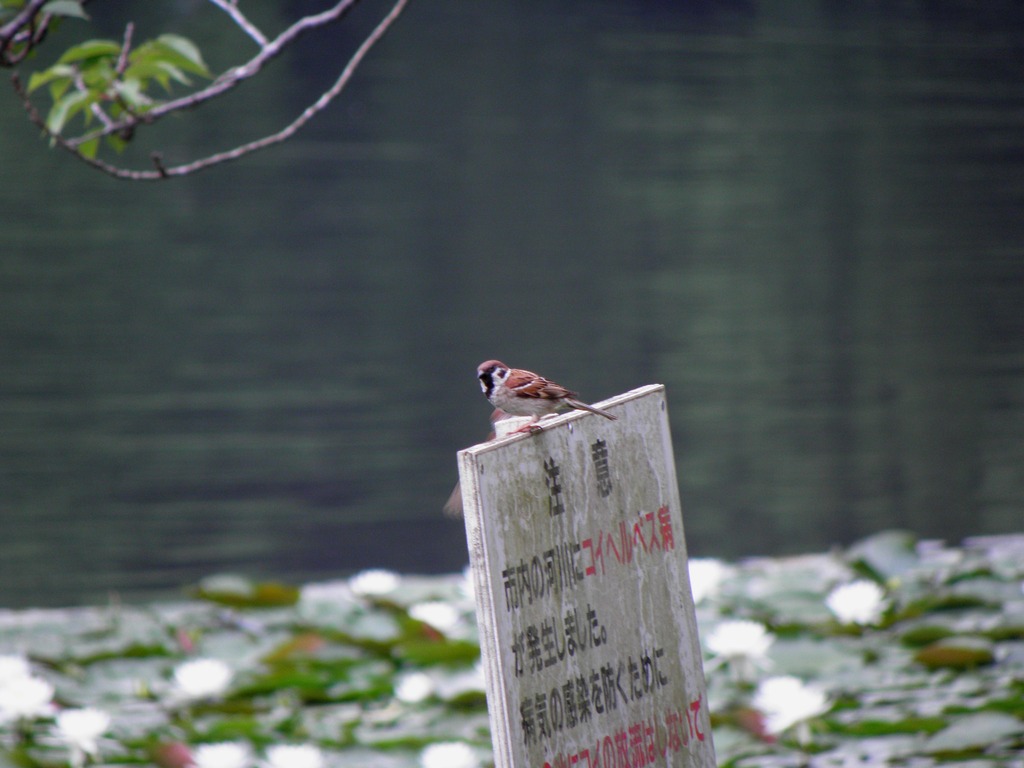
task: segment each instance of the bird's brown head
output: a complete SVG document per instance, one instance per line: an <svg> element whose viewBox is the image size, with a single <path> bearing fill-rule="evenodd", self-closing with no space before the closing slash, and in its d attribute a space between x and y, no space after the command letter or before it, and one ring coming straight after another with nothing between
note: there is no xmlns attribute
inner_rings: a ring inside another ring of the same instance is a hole
<svg viewBox="0 0 1024 768"><path fill-rule="evenodd" d="M489 360L479 365L477 369L477 374L481 389L485 395L489 400L496 384L502 383L507 378L509 371L508 367L499 361L495 360Z"/></svg>

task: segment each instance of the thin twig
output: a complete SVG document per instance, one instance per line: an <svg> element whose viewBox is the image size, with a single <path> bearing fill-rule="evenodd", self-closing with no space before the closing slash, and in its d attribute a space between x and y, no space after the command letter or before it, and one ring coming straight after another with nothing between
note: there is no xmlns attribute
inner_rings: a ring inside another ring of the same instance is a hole
<svg viewBox="0 0 1024 768"><path fill-rule="evenodd" d="M129 53L131 47L134 30L134 23L129 21L126 25L121 49L115 71L118 77L122 76L128 67Z"/></svg>
<svg viewBox="0 0 1024 768"><path fill-rule="evenodd" d="M362 60L373 46L380 40L402 11L408 0L399 0L390 12L364 41L353 55L334 84L306 109L291 123L280 131L224 152L215 154L193 162L168 169L168 173L174 175L185 175L210 166L237 159L243 156L286 140L293 135L334 100L346 86Z"/></svg>
<svg viewBox="0 0 1024 768"><path fill-rule="evenodd" d="M0 27L0 50L5 50L9 42L25 27L29 25L31 20L48 0L30 0L25 5L20 12L15 15L8 23Z"/></svg>
<svg viewBox="0 0 1024 768"><path fill-rule="evenodd" d="M19 63L29 55L36 44L44 38L50 21L50 14L43 14L36 26L36 15L48 0L29 0L19 13L6 24L0 27L0 64L7 66L13 66ZM14 53L11 49L16 43L24 43L23 49L18 53Z"/></svg>
<svg viewBox="0 0 1024 768"><path fill-rule="evenodd" d="M167 178L168 174L165 166L164 166L161 153L157 152L153 152L151 155L151 160L156 168L160 178Z"/></svg>
<svg viewBox="0 0 1024 768"><path fill-rule="evenodd" d="M285 47L305 32L338 20L344 16L358 0L341 0L335 6L318 14L304 17L293 24L265 46L250 61L223 74L209 86L186 96L163 103L146 112L147 121L154 122L166 114L192 108L223 94L260 72L265 64L280 54ZM126 117L115 122L112 126L94 130L68 141L72 147L118 131L138 121L131 117Z"/></svg>
<svg viewBox="0 0 1024 768"><path fill-rule="evenodd" d="M49 131L44 120L29 98L17 72L11 75L12 86L21 99L30 121L44 132L55 145L65 150L92 167L117 178L136 180L146 180L163 178L164 174L156 172L143 172L124 169L101 160L83 155L79 149L70 145L68 141L59 135Z"/></svg>
<svg viewBox="0 0 1024 768"><path fill-rule="evenodd" d="M16 73L12 77L13 87L21 99L31 122L38 126L59 146L89 165L116 178L130 180L157 180L191 174L209 167L234 160L264 148L287 140L334 100L347 85L359 65L373 46L381 39L403 11L409 0L397 0L391 10L363 42L349 60L334 84L287 126L278 132L228 150L180 165L165 167L159 153L150 154L156 170L143 171L121 168L94 157L83 156L79 148L83 142L132 127L141 119L149 120L175 110L197 105L231 88L259 71L260 67L303 32L316 26L310 19L320 19L319 25L339 18L358 0L344 0L331 9L315 16L301 19L264 47L258 55L241 67L217 89L218 83L191 96L164 104L134 120L119 120L101 130L70 140L51 133L47 128L44 120L30 100Z"/></svg>
<svg viewBox="0 0 1024 768"><path fill-rule="evenodd" d="M94 102L89 106L90 111L103 125L108 126L113 125L113 120L106 112L99 103ZM73 77L74 85L78 91L84 93L88 91L88 87L85 82L82 72L75 66Z"/></svg>
<svg viewBox="0 0 1024 768"><path fill-rule="evenodd" d="M102 108L98 103L93 103L90 107L91 112L99 121L105 125L111 125L113 121Z"/></svg>
<svg viewBox="0 0 1024 768"><path fill-rule="evenodd" d="M237 0L211 0L209 1L228 14L238 27L240 28L262 48L266 46L268 41L264 34L244 15L237 5Z"/></svg>

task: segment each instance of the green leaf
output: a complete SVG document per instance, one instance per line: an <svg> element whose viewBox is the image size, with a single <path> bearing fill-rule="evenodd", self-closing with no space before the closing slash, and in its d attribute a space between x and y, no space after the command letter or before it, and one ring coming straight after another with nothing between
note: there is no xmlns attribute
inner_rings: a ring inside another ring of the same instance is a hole
<svg viewBox="0 0 1024 768"><path fill-rule="evenodd" d="M252 582L245 578L232 575L219 575L204 579L195 591L195 596L204 600L232 607L269 608L294 605L298 601L299 591L297 587L276 582Z"/></svg>
<svg viewBox="0 0 1024 768"><path fill-rule="evenodd" d="M62 65L58 64L40 72L33 73L29 79L28 86L28 92L31 93L42 86L57 80L64 80L69 85L72 81L75 72L74 68L68 65Z"/></svg>
<svg viewBox="0 0 1024 768"><path fill-rule="evenodd" d="M120 53L121 47L118 43L108 40L90 40L74 46L65 51L58 60L58 63L81 62L93 59L104 58L115 59Z"/></svg>
<svg viewBox="0 0 1024 768"><path fill-rule="evenodd" d="M144 83L153 78L166 90L170 90L170 83L172 79L180 84L189 85L190 81L181 69L166 61L158 60L154 58L147 58L132 64L125 70L125 78L135 79Z"/></svg>
<svg viewBox="0 0 1024 768"><path fill-rule="evenodd" d="M60 79L56 79L50 84L49 91L51 100L55 102L63 96L71 86L74 81L70 78L64 78Z"/></svg>
<svg viewBox="0 0 1024 768"><path fill-rule="evenodd" d="M1014 717L998 713L980 713L962 718L929 739L924 748L927 753L939 754L960 755L983 751L999 741L1021 736L1021 722Z"/></svg>
<svg viewBox="0 0 1024 768"><path fill-rule="evenodd" d="M88 89L95 92L106 92L112 83L116 78L112 59L97 59L84 63L82 70L82 80Z"/></svg>
<svg viewBox="0 0 1024 768"><path fill-rule="evenodd" d="M52 0L41 7L41 12L51 14L56 16L71 17L88 20L89 16L85 12L81 4L81 0Z"/></svg>
<svg viewBox="0 0 1024 768"><path fill-rule="evenodd" d="M915 550L916 539L910 532L892 530L881 532L856 543L850 547L847 555L853 566L877 581L884 583L891 579L898 578L919 564L920 559Z"/></svg>
<svg viewBox="0 0 1024 768"><path fill-rule="evenodd" d="M135 111L139 110L150 105L152 101L143 91L143 85L136 79L132 78L114 83L114 89L128 107Z"/></svg>
<svg viewBox="0 0 1024 768"><path fill-rule="evenodd" d="M63 97L54 103L46 119L46 126L51 133L60 134L67 122L76 114L95 102L95 96L89 92L75 91Z"/></svg>
<svg viewBox="0 0 1024 768"><path fill-rule="evenodd" d="M394 657L410 664L421 665L448 664L453 665L475 662L480 656L480 644L459 640L452 640L440 642L423 639L411 639L394 646Z"/></svg>
<svg viewBox="0 0 1024 768"><path fill-rule="evenodd" d="M134 50L129 56L130 69L138 67L141 71L152 72L154 68L171 66L183 73L187 72L209 78L209 71L197 47L186 38L175 35L165 34L154 40L147 41Z"/></svg>
<svg viewBox="0 0 1024 768"><path fill-rule="evenodd" d="M921 647L954 636L955 634L954 630L949 627L927 624L921 624L905 631L900 636L901 642L905 645L916 647Z"/></svg>
<svg viewBox="0 0 1024 768"><path fill-rule="evenodd" d="M980 666L994 663L995 657L992 644L984 638L955 636L937 641L918 651L914 656L915 660L931 669L945 668L959 670L972 669Z"/></svg>
<svg viewBox="0 0 1024 768"><path fill-rule="evenodd" d="M105 138L107 145L109 146L119 153L123 152L128 142L116 134L108 134ZM95 149L93 155L95 155Z"/></svg>
<svg viewBox="0 0 1024 768"><path fill-rule="evenodd" d="M99 138L94 138L79 145L78 149L82 155L93 160L96 156L99 145Z"/></svg>
<svg viewBox="0 0 1024 768"><path fill-rule="evenodd" d="M303 632L276 646L270 653L263 657L263 662L267 664L275 664L287 661L312 657L325 646L326 641L322 634L314 632Z"/></svg>
<svg viewBox="0 0 1024 768"><path fill-rule="evenodd" d="M176 61L168 55L168 61L185 70L198 75L209 76L209 70L203 59L199 48L187 38L178 35L164 34L157 38L157 42L178 56Z"/></svg>

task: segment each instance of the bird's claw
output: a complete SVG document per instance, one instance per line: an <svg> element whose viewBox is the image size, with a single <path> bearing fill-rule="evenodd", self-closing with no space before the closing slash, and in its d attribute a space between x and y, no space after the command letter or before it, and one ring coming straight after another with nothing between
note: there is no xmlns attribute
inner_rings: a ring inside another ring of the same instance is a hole
<svg viewBox="0 0 1024 768"><path fill-rule="evenodd" d="M535 435L543 431L543 427L535 423L530 423L513 431L512 434L521 434L519 433Z"/></svg>

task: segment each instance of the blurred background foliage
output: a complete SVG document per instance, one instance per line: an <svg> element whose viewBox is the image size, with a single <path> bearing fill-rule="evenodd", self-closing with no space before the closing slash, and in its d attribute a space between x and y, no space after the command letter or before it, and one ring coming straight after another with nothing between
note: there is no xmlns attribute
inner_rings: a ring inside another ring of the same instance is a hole
<svg viewBox="0 0 1024 768"><path fill-rule="evenodd" d="M1021 4L776 2L679 3L612 0L467 3L414 1L333 108L282 147L196 177L153 186L116 182L46 149L10 91L0 91L0 206L3 224L0 263L0 605L67 604L118 592L130 598L160 594L219 569L297 580L382 566L405 572L451 572L466 562L464 531L439 513L455 479L455 451L485 437L489 410L474 381L475 365L490 356L542 372L594 401L651 382L667 384L689 547L693 555L730 557L815 550L894 526L945 539L1020 529L1024 514L1024 147ZM152 129L168 163L234 145L282 126L323 90L389 4L364 0L341 27L320 34L222 102ZM90 37L118 38L130 18L141 40L172 32L194 40L214 73L251 55L251 44L201 0L90 3L91 24L69 20L47 44L49 55ZM252 16L271 30L318 6L309 1L245 0ZM129 147L125 156L145 167L148 147Z"/></svg>

